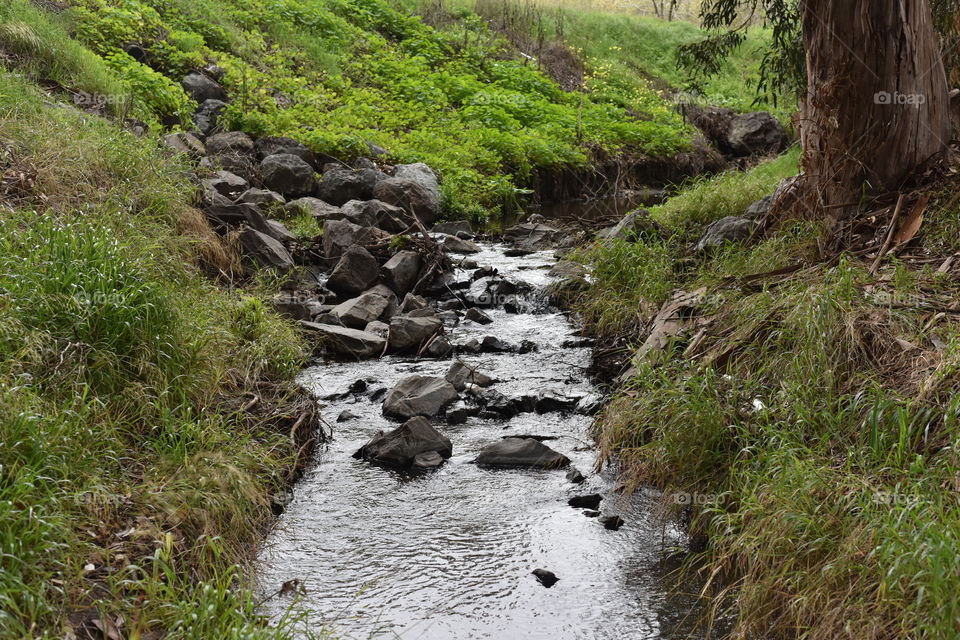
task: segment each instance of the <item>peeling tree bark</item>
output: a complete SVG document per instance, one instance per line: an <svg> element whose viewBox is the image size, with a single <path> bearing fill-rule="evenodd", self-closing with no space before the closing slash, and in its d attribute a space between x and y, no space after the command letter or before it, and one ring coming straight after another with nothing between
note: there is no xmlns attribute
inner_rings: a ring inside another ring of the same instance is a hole
<svg viewBox="0 0 960 640"><path fill-rule="evenodd" d="M807 91L801 102L800 127L803 177L796 194L802 207L833 230L855 207L837 206L859 201L860 197L895 191L910 174L934 156L946 150L950 137L950 115L947 83L928 0L801 0L802 27L807 69Z"/></svg>

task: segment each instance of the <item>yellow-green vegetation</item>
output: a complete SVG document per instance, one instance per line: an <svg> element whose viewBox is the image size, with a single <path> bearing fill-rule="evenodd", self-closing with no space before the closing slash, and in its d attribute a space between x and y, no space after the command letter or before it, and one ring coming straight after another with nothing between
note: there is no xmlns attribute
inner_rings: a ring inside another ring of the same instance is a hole
<svg viewBox="0 0 960 640"><path fill-rule="evenodd" d="M451 215L485 216L516 204L518 195L538 171L589 167L595 154L632 153L664 158L690 147L693 131L653 90L646 86L613 84L597 73L583 92L569 92L517 55L476 15L464 9L440 31L382 0L71 0L61 18L75 37L95 52L125 82L133 98L129 113L150 123L179 123L186 127L193 104L179 86L179 77L212 61L225 71L224 84L232 101L226 115L228 126L257 135L288 135L304 142L315 151L343 158L368 154L368 141L386 148L395 161L425 161L442 173L446 208ZM147 52L146 64L139 63L122 49L135 42Z"/></svg>
<svg viewBox="0 0 960 640"><path fill-rule="evenodd" d="M640 357L633 375L600 417L597 434L607 454L619 458L632 481L665 488L668 503L678 509L694 505L692 532L707 538L706 552L691 557L717 584L717 601L735 612L735 637L955 639L960 606L955 596L960 581L953 560L960 552L960 505L957 476L960 435L960 326L953 312L941 313L958 294L954 277L937 271L939 260L927 266L888 261L876 276L856 257L818 258L818 228L802 223L783 227L752 246L729 246L705 257L684 256L676 241L654 232L589 252L597 282L582 300L588 322L607 336L622 332L642 343L645 325L672 290L708 289L700 311L706 318L700 339L678 338L660 357ZM711 220L741 211L797 168L795 153L742 173L699 182L652 213L674 237L690 242ZM957 251L956 237L945 247L945 232L958 217L955 197L943 197L930 207L928 249L945 256ZM791 264L807 265L793 272L746 279ZM679 507L668 496L685 495Z"/></svg>
<svg viewBox="0 0 960 640"><path fill-rule="evenodd" d="M0 637L13 639L74 637L119 623L124 637L135 638L160 630L168 638L289 638L294 620L283 621L278 629L262 629L238 565L250 556L252 543L271 520L270 495L285 487L298 454L287 425L250 419L241 409L256 394L282 396L305 354L296 332L255 298L217 288L199 273L202 263L228 268L233 257L188 202L193 194L186 166L159 153L155 140L138 138L112 123L51 102L35 85L6 72L0 75L0 477ZM21 55L32 69L90 89L121 82L92 54L73 60L46 56L43 46L56 46L64 32L52 29L52 41Z"/></svg>

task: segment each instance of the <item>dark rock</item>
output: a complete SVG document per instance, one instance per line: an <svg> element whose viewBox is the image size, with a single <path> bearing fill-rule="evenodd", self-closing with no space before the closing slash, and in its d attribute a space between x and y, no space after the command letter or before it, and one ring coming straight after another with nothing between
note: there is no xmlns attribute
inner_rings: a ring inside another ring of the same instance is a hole
<svg viewBox="0 0 960 640"><path fill-rule="evenodd" d="M376 199L401 208L405 211L412 211L423 225L431 225L440 214L440 200L429 191L418 183L394 177L378 181L373 190L373 195Z"/></svg>
<svg viewBox="0 0 960 640"><path fill-rule="evenodd" d="M371 322L379 319L390 303L385 297L371 293L366 293L358 297L348 300L336 306L331 313L346 327L358 329L363 329Z"/></svg>
<svg viewBox="0 0 960 640"><path fill-rule="evenodd" d="M450 440L435 430L424 417L414 417L390 432L377 435L357 451L355 457L378 463L404 468L411 466L420 455L428 453L436 453L442 460L452 456L452 445ZM422 458L421 462L428 463L430 459Z"/></svg>
<svg viewBox="0 0 960 640"><path fill-rule="evenodd" d="M227 95L224 89L215 81L201 73L191 72L182 79L181 84L183 88L196 102L201 103L207 100L214 100L227 101Z"/></svg>
<svg viewBox="0 0 960 640"><path fill-rule="evenodd" d="M471 308L466 311L463 319L469 320L478 324L485 325L491 324L493 321L490 317L478 309L476 308Z"/></svg>
<svg viewBox="0 0 960 640"><path fill-rule="evenodd" d="M789 142L789 137L780 122L768 113L763 111L734 116L730 122L727 134L727 143L734 153L743 156L777 153L785 149Z"/></svg>
<svg viewBox="0 0 960 640"><path fill-rule="evenodd" d="M613 515L615 516L607 516L600 519L600 523L603 524L604 528L610 530L615 531L620 529L624 525L624 520L619 516Z"/></svg>
<svg viewBox="0 0 960 640"><path fill-rule="evenodd" d="M314 169L310 165L298 156L291 154L274 154L263 159L260 165L260 174L265 186L288 197L297 197L306 196L312 193L315 187Z"/></svg>
<svg viewBox="0 0 960 640"><path fill-rule="evenodd" d="M362 246L350 245L340 258L325 285L331 290L339 294L350 295L356 295L366 290L377 281L379 273L379 266L376 259Z"/></svg>
<svg viewBox="0 0 960 640"><path fill-rule="evenodd" d="M400 251L390 258L383 266L381 271L384 282L399 296L404 296L411 290L416 283L422 264L421 256L413 251Z"/></svg>
<svg viewBox="0 0 960 640"><path fill-rule="evenodd" d="M201 184L206 188L209 188L228 198L232 201L245 191L250 187L248 180L230 172L221 170L214 173L212 177L201 180Z"/></svg>
<svg viewBox="0 0 960 640"><path fill-rule="evenodd" d="M342 166L329 164L324 167L324 172L316 188L317 197L338 207L352 200L362 201L371 199L373 195L374 184L377 178L377 172L367 169L355 170Z"/></svg>
<svg viewBox="0 0 960 640"><path fill-rule="evenodd" d="M238 237L244 256L261 268L272 268L284 273L294 268L294 263L290 254L280 242L266 234L251 228L246 228L239 233Z"/></svg>
<svg viewBox="0 0 960 640"><path fill-rule="evenodd" d="M232 131L230 132L218 133L207 138L206 143L207 154L216 155L234 154L237 155L248 155L252 154L254 144L251 138L245 133L238 131Z"/></svg>
<svg viewBox="0 0 960 640"><path fill-rule="evenodd" d="M577 508L594 509L598 508L603 498L600 494L590 494L586 495L574 496L568 500L568 504L572 507Z"/></svg>
<svg viewBox="0 0 960 640"><path fill-rule="evenodd" d="M727 216L711 224L694 247L694 252L701 252L709 248L722 246L728 242L738 242L748 239L756 227L756 223L749 219L735 216Z"/></svg>
<svg viewBox="0 0 960 640"><path fill-rule="evenodd" d="M528 438L517 438L509 437L484 447L474 462L479 465L501 467L527 467L549 469L563 468L569 465L569 459L565 456L536 440Z"/></svg>
<svg viewBox="0 0 960 640"><path fill-rule="evenodd" d="M386 343L384 339L374 334L337 325L300 321L303 327L318 334L322 339L322 346L329 351L337 355L350 357L358 359L365 359L379 356L383 351Z"/></svg>
<svg viewBox="0 0 960 640"><path fill-rule="evenodd" d="M565 396L553 390L548 390L539 394L536 401L536 412L540 414L552 412L572 412L575 408L580 398L573 398Z"/></svg>
<svg viewBox="0 0 960 640"><path fill-rule="evenodd" d="M570 482L576 484L582 484L585 480L585 478L581 472L575 468L571 468L566 474L566 479Z"/></svg>
<svg viewBox="0 0 960 640"><path fill-rule="evenodd" d="M283 154L287 154L294 155L299 157L314 168L318 167L316 155L311 150L301 143L291 138L278 136L265 136L255 141L253 149L257 157L261 161L270 155Z"/></svg>
<svg viewBox="0 0 960 640"><path fill-rule="evenodd" d="M329 220L324 223L323 230L322 244L324 255L328 258L332 259L339 258L352 245L369 246L390 236L384 232L371 227L363 227L341 220Z"/></svg>
<svg viewBox="0 0 960 640"><path fill-rule="evenodd" d="M486 387L491 385L494 381L491 377L479 372L476 368L458 360L452 364L445 375L445 379L449 382L459 391L464 390L469 383L480 387Z"/></svg>
<svg viewBox="0 0 960 640"><path fill-rule="evenodd" d="M543 569L535 569L532 573L536 578L544 587L549 588L555 585L560 580L553 572Z"/></svg>
<svg viewBox="0 0 960 640"><path fill-rule="evenodd" d="M194 126L206 137L219 130L219 122L223 112L227 108L227 103L221 100L213 99L203 101L193 117Z"/></svg>
<svg viewBox="0 0 960 640"><path fill-rule="evenodd" d="M336 419L336 423L340 423L352 420L359 418L357 415L348 410L345 410L340 413Z"/></svg>
<svg viewBox="0 0 960 640"><path fill-rule="evenodd" d="M446 419L449 424L464 424L468 418L475 415L479 412L479 408L474 405L469 404L461 400L448 407L446 411Z"/></svg>
<svg viewBox="0 0 960 640"><path fill-rule="evenodd" d="M383 405L383 414L388 417L398 419L407 419L417 416L423 416L432 417L438 415L445 407L458 399L457 391L452 385L442 378L416 375L402 379L388 392Z"/></svg>
<svg viewBox="0 0 960 640"><path fill-rule="evenodd" d="M312 320L313 317L322 312L323 305L317 300L313 298L308 298L301 294L294 294L287 292L282 292L273 298L272 303L274 310L278 313L294 320Z"/></svg>
<svg viewBox="0 0 960 640"><path fill-rule="evenodd" d="M366 201L352 200L342 206L342 210L346 219L362 226L371 226L379 228L390 233L400 233L406 231L412 223L411 216L398 207L374 199Z"/></svg>
<svg viewBox="0 0 960 640"><path fill-rule="evenodd" d="M509 248L511 249L506 249L503 253L505 257L521 257L530 255L537 252L533 249L521 248Z"/></svg>
<svg viewBox="0 0 960 640"><path fill-rule="evenodd" d="M586 510L582 512L585 517L591 518L595 518L600 516L601 512L597 510Z"/></svg>
<svg viewBox="0 0 960 640"><path fill-rule="evenodd" d="M480 352L489 353L501 353L514 351L514 347L494 336L485 336L480 342Z"/></svg>
<svg viewBox="0 0 960 640"><path fill-rule="evenodd" d="M410 349L418 350L423 344L427 340L443 328L442 321L434 316L428 317L419 317L399 316L392 319L390 323L390 331L389 344L391 348L397 351L404 351Z"/></svg>
<svg viewBox="0 0 960 640"><path fill-rule="evenodd" d="M176 152L185 154L196 160L200 158L206 154L206 149L204 143L199 140L196 136L186 132L178 132L162 136L161 141L165 146Z"/></svg>
<svg viewBox="0 0 960 640"><path fill-rule="evenodd" d="M440 359L441 358L445 358L452 354L453 350L453 346L444 335L438 335L433 339L431 340L424 351L423 355L427 357Z"/></svg>

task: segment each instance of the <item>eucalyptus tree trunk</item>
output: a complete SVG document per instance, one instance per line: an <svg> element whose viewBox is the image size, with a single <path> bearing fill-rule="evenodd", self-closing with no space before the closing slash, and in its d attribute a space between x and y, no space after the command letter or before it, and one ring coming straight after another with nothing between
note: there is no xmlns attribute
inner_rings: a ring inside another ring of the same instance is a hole
<svg viewBox="0 0 960 640"><path fill-rule="evenodd" d="M807 91L801 101L800 132L803 151L800 199L806 209L825 221L834 230L861 197L896 191L913 172L948 146L951 130L947 82L928 0L801 0L802 29L807 69Z"/></svg>

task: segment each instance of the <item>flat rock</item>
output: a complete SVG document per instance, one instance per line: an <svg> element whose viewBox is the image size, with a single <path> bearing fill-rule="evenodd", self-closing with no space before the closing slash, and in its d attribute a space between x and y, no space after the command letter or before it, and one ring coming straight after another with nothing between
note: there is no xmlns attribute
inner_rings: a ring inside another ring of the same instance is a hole
<svg viewBox="0 0 960 640"><path fill-rule="evenodd" d="M379 319L389 305L389 300L379 295L372 293L366 293L358 297L346 301L335 306L331 312L344 326L357 329L365 328L371 322Z"/></svg>
<svg viewBox="0 0 960 640"><path fill-rule="evenodd" d="M365 459L372 462L404 468L417 464L426 468L435 468L452 455L452 445L450 440L441 434L424 417L414 417L390 432L378 434L356 452L355 457Z"/></svg>
<svg viewBox="0 0 960 640"><path fill-rule="evenodd" d="M381 337L371 333L338 325L301 321L301 325L306 329L319 335L323 340L323 346L329 351L337 355L360 359L366 359L379 356L386 344L386 340Z"/></svg>
<svg viewBox="0 0 960 640"><path fill-rule="evenodd" d="M469 385L475 385L478 387L486 387L491 385L494 381L491 377L479 372L476 367L467 364L457 359L450 367L445 375L445 379L453 385L458 391L462 391Z"/></svg>
<svg viewBox="0 0 960 640"><path fill-rule="evenodd" d="M479 465L497 467L523 467L547 469L556 469L568 466L570 462L568 458L535 439L509 437L484 447L474 462Z"/></svg>
<svg viewBox="0 0 960 640"><path fill-rule="evenodd" d="M448 382L442 378L418 375L414 375L403 379L394 386L387 394L383 404L383 414L387 417L404 420L417 416L433 417L439 414L445 407L458 399L458 394L455 388Z"/></svg>

